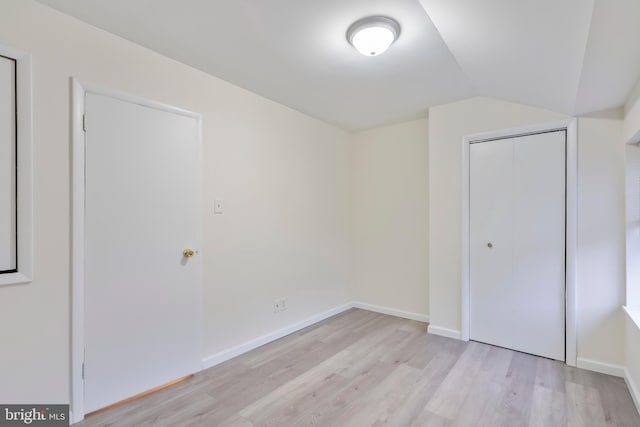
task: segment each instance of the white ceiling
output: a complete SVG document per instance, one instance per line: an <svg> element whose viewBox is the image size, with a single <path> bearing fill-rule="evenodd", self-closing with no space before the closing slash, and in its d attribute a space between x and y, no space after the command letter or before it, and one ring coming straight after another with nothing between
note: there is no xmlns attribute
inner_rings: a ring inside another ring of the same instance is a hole
<svg viewBox="0 0 640 427"><path fill-rule="evenodd" d="M37 0L42 3L187 64L327 122L352 130L357 130L424 116L429 107L478 95L488 96L574 115L621 107L640 75L640 0L269 0ZM385 54L375 57L363 57L346 42L345 32L351 23L365 16L379 14L394 17L402 27L400 38Z"/></svg>

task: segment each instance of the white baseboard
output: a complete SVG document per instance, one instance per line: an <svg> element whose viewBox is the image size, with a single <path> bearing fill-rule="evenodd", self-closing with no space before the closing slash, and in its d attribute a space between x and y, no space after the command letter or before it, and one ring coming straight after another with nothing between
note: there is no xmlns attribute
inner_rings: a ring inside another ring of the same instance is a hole
<svg viewBox="0 0 640 427"><path fill-rule="evenodd" d="M579 357L577 360L577 367L580 368L596 372L614 376L624 378L626 369L624 366L611 364L597 361L589 359Z"/></svg>
<svg viewBox="0 0 640 427"><path fill-rule="evenodd" d="M637 410L640 414L640 390L626 367L623 372L625 373L624 378Z"/></svg>
<svg viewBox="0 0 640 427"><path fill-rule="evenodd" d="M428 323L429 321L429 317L430 316L391 308L381 306L373 305L361 302L353 302L353 307L365 310L389 315L408 319Z"/></svg>
<svg viewBox="0 0 640 427"><path fill-rule="evenodd" d="M342 305L310 317L299 322L265 335L226 350L219 352L202 360L202 369L206 369L219 364L273 341L312 325L349 309L353 308L353 303L347 303Z"/></svg>
<svg viewBox="0 0 640 427"><path fill-rule="evenodd" d="M437 326L430 324L428 327L428 333L454 339L461 340L461 331Z"/></svg>

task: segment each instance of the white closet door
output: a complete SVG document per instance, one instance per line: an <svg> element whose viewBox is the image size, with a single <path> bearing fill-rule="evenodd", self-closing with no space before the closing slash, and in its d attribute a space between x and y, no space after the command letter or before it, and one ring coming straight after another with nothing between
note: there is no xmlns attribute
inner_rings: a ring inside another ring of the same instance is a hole
<svg viewBox="0 0 640 427"><path fill-rule="evenodd" d="M199 250L201 213L200 206L201 189L199 124L196 118L89 93L86 97L86 242L85 285L85 412L93 411L199 370L201 358L200 342L201 320L201 260L197 252L191 257L182 256L185 248Z"/></svg>
<svg viewBox="0 0 640 427"><path fill-rule="evenodd" d="M471 144L470 149L470 339L558 360L565 360L565 167L566 131L557 131Z"/></svg>

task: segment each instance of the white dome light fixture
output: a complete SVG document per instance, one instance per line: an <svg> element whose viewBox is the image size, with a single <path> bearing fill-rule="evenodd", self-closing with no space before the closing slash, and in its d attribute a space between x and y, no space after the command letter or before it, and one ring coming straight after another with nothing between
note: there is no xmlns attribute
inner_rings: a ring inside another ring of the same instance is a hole
<svg viewBox="0 0 640 427"><path fill-rule="evenodd" d="M376 56L386 51L389 47L398 37L400 33L400 26L397 21L391 18L383 16L370 16L361 19L352 24L347 31L347 39L352 46L362 54L366 56Z"/></svg>

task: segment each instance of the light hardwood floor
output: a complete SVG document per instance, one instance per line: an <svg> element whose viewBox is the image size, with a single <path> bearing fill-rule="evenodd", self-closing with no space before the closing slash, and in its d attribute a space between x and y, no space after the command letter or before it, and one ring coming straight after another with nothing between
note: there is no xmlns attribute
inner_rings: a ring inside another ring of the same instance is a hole
<svg viewBox="0 0 640 427"><path fill-rule="evenodd" d="M339 426L511 426L640 426L640 419L623 379L569 367L554 361L474 342L467 343L426 334L426 324L356 309L348 311L200 373L184 382L88 418L77 426Z"/></svg>

